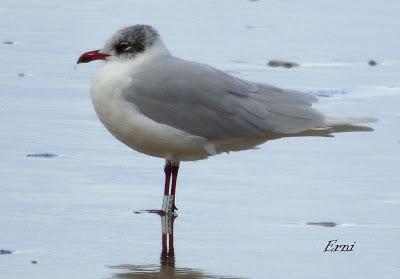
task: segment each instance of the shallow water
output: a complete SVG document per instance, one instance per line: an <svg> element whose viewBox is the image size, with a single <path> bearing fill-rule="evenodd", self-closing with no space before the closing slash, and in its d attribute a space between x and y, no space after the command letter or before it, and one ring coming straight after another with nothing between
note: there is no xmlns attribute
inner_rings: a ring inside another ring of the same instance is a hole
<svg viewBox="0 0 400 279"><path fill-rule="evenodd" d="M196 278L394 278L400 276L400 174L400 79L399 1L337 1L329 3L318 1L198 1L115 1L111 2L43 1L39 3L5 0L0 11L0 47L3 64L0 70L0 250L13 252L0 254L0 278L86 278ZM92 63L75 68L76 59L84 51L100 48L108 36L118 28L135 23L147 23L158 27L172 53L178 56L210 64L244 78L310 92L321 97L318 108L332 114L362 114L378 117L380 121L371 125L376 131L367 133L344 133L332 138L291 138L268 142L257 150L226 154L201 161L182 164L178 181L177 204L180 214L174 223L174 257L163 257L161 221L158 215L133 213L140 210L161 208L163 182L162 160L139 154L122 145L106 132L95 116L89 97L89 80L100 63ZM336 239L340 245L356 243L353 252L323 252L329 241ZM301 66L291 69L267 67L267 63L271 58L297 62ZM367 64L372 58L378 62L373 68Z"/></svg>

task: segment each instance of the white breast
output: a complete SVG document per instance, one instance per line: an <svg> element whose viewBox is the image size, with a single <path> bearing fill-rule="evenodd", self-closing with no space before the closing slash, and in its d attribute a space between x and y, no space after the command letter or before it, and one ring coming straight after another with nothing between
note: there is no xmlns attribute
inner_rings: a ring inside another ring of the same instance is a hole
<svg viewBox="0 0 400 279"><path fill-rule="evenodd" d="M127 102L121 93L129 87L134 81L135 76L130 63L122 63L118 61L108 61L98 72L92 82L91 97L96 112L99 118L104 125L115 137L128 146L138 151L149 155L178 161L183 160L196 160L205 158L211 154L205 150L209 148L207 140L201 137L193 136L185 132L163 124L158 123L141 114L134 104Z"/></svg>

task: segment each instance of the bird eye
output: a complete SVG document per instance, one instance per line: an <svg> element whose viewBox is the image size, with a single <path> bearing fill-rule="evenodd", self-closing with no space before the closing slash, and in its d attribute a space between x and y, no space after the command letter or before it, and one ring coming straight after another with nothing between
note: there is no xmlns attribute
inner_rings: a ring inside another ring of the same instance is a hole
<svg viewBox="0 0 400 279"><path fill-rule="evenodd" d="M123 42L119 43L116 47L118 52L121 52L126 51L132 48L132 47L129 43L125 42Z"/></svg>

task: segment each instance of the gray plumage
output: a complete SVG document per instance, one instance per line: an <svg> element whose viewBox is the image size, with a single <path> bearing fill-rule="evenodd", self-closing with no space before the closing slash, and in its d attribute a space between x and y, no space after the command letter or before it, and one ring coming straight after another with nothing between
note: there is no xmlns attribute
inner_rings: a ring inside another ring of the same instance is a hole
<svg viewBox="0 0 400 279"><path fill-rule="evenodd" d="M164 56L145 65L141 71L135 73L134 82L130 88L124 92L124 97L138 108L141 113L153 120L187 132L193 135L199 136L212 140L246 137L261 137L267 134L275 133L280 134L292 134L315 128L324 127L324 116L310 106L318 99L310 95L292 90L284 90L270 85L245 81L227 74L210 66L179 59L172 56Z"/></svg>

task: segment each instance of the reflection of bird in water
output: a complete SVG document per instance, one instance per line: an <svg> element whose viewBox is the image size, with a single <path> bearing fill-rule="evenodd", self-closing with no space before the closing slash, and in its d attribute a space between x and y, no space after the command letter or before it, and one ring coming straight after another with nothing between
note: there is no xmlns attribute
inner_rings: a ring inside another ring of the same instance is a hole
<svg viewBox="0 0 400 279"><path fill-rule="evenodd" d="M237 279L240 277L218 276L210 274L198 269L175 267L174 233L174 223L176 216L172 214L165 214L161 216L162 226L162 249L160 257L160 264L137 265L131 264L123 264L116 266L112 266L110 267L121 271L113 275L113 278L128 279L145 279L150 278L174 279L172 278L181 279L212 279L216 278L227 279Z"/></svg>

